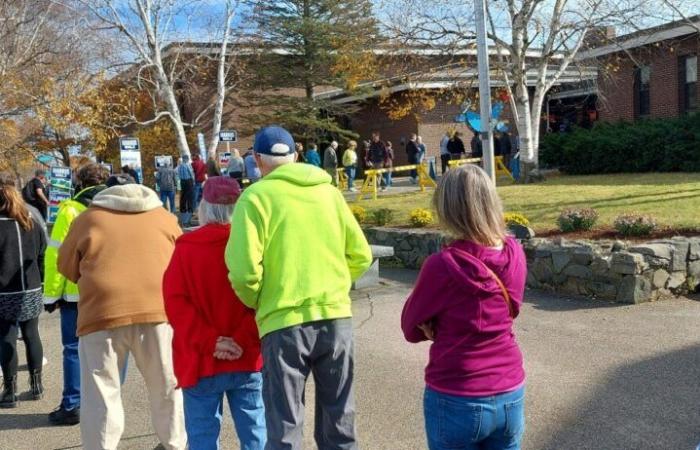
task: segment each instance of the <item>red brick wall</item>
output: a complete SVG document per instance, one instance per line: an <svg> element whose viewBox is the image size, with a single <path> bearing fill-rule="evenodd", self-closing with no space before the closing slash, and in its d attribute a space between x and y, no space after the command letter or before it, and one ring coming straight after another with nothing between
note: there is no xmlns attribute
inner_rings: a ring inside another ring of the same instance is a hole
<svg viewBox="0 0 700 450"><path fill-rule="evenodd" d="M679 58L691 54L700 55L700 39L695 35L683 39L664 42L658 46L654 45L635 49L631 53L634 59L642 65L650 65L651 69L650 80L650 117L654 118L677 117L681 111L679 107ZM610 56L602 63L599 78L599 100L598 104L599 118L606 121L626 120L630 121L634 120L634 80L635 62L626 54L618 53ZM700 82L697 89L700 96Z"/></svg>
<svg viewBox="0 0 700 450"><path fill-rule="evenodd" d="M351 129L360 135L358 142L361 152L362 148L361 141L370 139L372 132L380 131L382 141L391 141L395 152L395 165L407 164L407 156L405 150L405 143L410 139L410 134L418 132L418 125L414 116L410 115L395 121L390 119L387 114L378 104L376 100L370 100L351 118ZM359 155L361 158L365 156L361 154Z"/></svg>

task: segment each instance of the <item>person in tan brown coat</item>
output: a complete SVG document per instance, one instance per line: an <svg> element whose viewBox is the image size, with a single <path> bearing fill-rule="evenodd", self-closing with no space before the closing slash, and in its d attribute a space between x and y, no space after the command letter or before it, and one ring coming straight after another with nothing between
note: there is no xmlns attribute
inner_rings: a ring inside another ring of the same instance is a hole
<svg viewBox="0 0 700 450"><path fill-rule="evenodd" d="M130 351L143 377L149 393L153 426L165 449L186 449L181 392L176 387L171 354L172 330L167 321L161 288L163 276L174 250L175 240L182 234L175 217L164 210L156 193L147 187L135 183L106 189L96 196L90 208L76 218L59 250L58 269L65 277L78 285L81 297L78 307L78 328L82 391L81 398L81 431L83 447L90 449L116 449L125 425L120 388L120 374Z"/></svg>

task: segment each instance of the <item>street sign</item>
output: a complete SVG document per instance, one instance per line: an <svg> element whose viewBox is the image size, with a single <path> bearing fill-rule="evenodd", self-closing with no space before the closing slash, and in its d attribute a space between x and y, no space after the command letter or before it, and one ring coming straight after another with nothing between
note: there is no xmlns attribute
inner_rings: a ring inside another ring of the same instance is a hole
<svg viewBox="0 0 700 450"><path fill-rule="evenodd" d="M173 165L173 157L170 155L159 155L155 156L155 163L156 169L158 169L162 167L172 167Z"/></svg>
<svg viewBox="0 0 700 450"><path fill-rule="evenodd" d="M128 137L123 137L119 139L120 145L120 151L140 151L140 146L138 138Z"/></svg>
<svg viewBox="0 0 700 450"><path fill-rule="evenodd" d="M235 130L223 130L219 132L219 141L222 142L237 142L237 131Z"/></svg>

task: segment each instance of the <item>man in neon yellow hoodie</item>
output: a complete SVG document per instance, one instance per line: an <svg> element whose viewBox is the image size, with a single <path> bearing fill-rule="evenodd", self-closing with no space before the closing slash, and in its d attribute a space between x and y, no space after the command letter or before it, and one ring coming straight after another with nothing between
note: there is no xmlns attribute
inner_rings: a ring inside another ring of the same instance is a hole
<svg viewBox="0 0 700 450"><path fill-rule="evenodd" d="M226 250L226 261L232 286L243 303L256 310L256 319L262 340L264 384L263 391L268 429L267 450L297 450L302 448L304 386L309 375L313 372L316 388L315 440L320 449L357 449L354 420L352 312L349 294L351 283L362 275L371 265L371 249L339 190L331 185L331 177L321 169L305 164L295 164L295 146L292 136L283 128L272 126L260 130L255 138L254 153L264 178L246 190L239 199L233 214L231 234Z"/></svg>

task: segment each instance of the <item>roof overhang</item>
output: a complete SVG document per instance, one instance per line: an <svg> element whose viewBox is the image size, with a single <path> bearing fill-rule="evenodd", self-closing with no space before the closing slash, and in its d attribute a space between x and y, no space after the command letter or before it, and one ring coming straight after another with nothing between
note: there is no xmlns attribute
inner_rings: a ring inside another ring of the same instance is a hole
<svg viewBox="0 0 700 450"><path fill-rule="evenodd" d="M695 20L669 28L656 31L651 31L647 34L636 35L627 39L621 37L618 41L599 47L584 51L579 52L575 59L579 61L603 56L614 53L639 47L696 33L700 31L700 18Z"/></svg>
<svg viewBox="0 0 700 450"><path fill-rule="evenodd" d="M471 87L478 88L478 71L475 67L463 70L438 72L416 76L414 79L394 80L379 80L359 86L355 93L340 89L330 90L317 94L314 98L328 100L335 104L342 104L356 102L385 95L404 91L425 89L432 90ZM599 70L595 67L585 67L581 68L568 68L555 83L555 86L597 80ZM492 72L490 82L492 87L504 87L506 84L502 77L496 72ZM535 70L528 70L527 75L527 86L536 86L539 73ZM546 74L547 78L551 79L558 71L557 67L552 67Z"/></svg>

